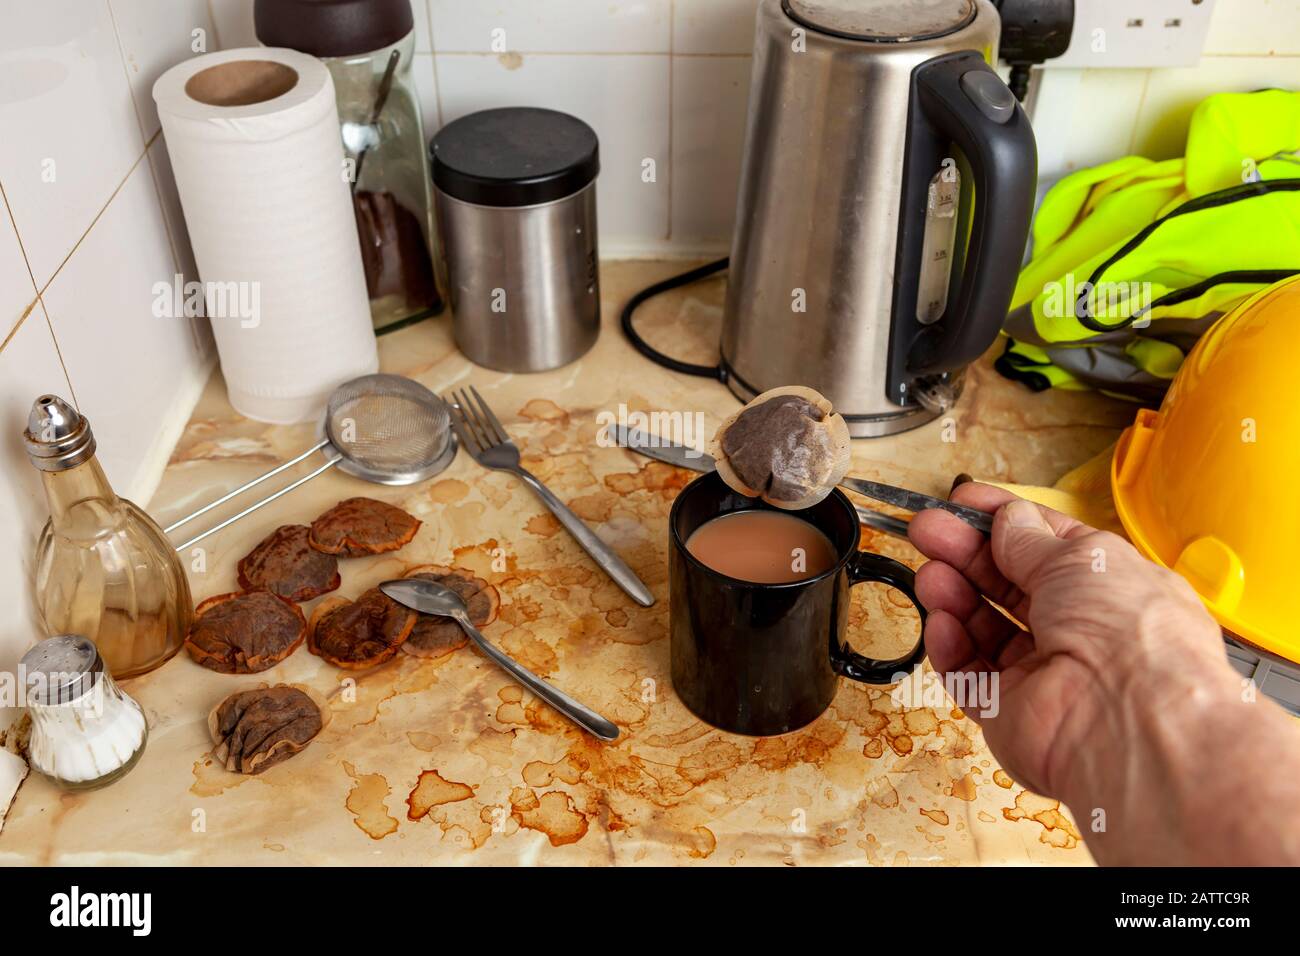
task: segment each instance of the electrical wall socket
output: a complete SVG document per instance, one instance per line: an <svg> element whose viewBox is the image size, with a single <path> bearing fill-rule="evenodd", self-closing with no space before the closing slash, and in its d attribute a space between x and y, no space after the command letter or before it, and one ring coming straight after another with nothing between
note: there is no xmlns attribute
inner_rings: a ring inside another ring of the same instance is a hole
<svg viewBox="0 0 1300 956"><path fill-rule="evenodd" d="M1075 21L1070 45L1065 54L1047 62L1046 67L1105 68L1191 67L1196 65L1203 50L1215 0L1076 0Z"/></svg>

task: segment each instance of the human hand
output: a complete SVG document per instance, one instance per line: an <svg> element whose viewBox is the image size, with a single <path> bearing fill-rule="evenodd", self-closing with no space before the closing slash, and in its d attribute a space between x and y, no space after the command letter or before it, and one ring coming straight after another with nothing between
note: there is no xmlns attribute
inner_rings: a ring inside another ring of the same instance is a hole
<svg viewBox="0 0 1300 956"><path fill-rule="evenodd" d="M1126 540L988 485L969 483L958 486L951 500L996 513L990 539L943 510L923 511L912 520L908 537L929 560L916 575L916 593L929 613L923 639L935 671L998 674L998 712L980 720L990 750L1013 778L1033 791L1068 801L1088 786L1070 778L1085 762L1078 758L1089 742L1124 740L1144 732L1143 714L1156 714L1159 701L1193 685L1237 694L1237 677L1225 660L1221 631L1184 579L1143 558Z"/></svg>

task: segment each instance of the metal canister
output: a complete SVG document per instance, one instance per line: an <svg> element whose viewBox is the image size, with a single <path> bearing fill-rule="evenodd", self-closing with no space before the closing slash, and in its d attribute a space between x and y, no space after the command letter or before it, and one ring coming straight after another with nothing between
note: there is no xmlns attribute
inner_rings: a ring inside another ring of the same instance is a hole
<svg viewBox="0 0 1300 956"><path fill-rule="evenodd" d="M472 113L447 125L432 139L431 152L436 212L443 245L455 339L462 352L476 364L507 372L540 372L567 364L587 353L598 337L600 322L595 181L599 170L598 139L590 126L575 117L556 111L533 108L503 108Z"/></svg>

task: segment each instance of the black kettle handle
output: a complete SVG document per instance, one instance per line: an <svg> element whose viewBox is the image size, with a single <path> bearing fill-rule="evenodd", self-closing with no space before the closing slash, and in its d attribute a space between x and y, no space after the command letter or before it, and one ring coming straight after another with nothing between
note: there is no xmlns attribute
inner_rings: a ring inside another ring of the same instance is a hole
<svg viewBox="0 0 1300 956"><path fill-rule="evenodd" d="M978 358L994 341L1003 324L1013 294L1032 219L1037 179L1036 143L1027 117L1011 92L978 52L967 51L929 60L914 69L899 241L897 281L911 289L896 289L892 350L896 350L895 374L905 380L959 369ZM916 318L916 283L919 278L926 192L948 141L957 146L968 160L973 197L969 239L965 244L960 286L935 324L924 327ZM891 393L897 398L905 396L891 382Z"/></svg>

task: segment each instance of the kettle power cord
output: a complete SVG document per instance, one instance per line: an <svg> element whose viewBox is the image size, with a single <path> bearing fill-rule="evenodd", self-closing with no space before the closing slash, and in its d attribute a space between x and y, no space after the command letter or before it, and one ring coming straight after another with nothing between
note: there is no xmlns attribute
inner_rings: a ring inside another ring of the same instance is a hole
<svg viewBox="0 0 1300 956"><path fill-rule="evenodd" d="M676 372L726 382L726 375L722 365L704 365L685 362L668 356L651 346L637 331L633 321L635 310L646 301L662 293L684 286L722 271L728 267L729 258L723 258L655 283L636 293L623 308L620 317L622 332L637 351L656 364Z"/></svg>

